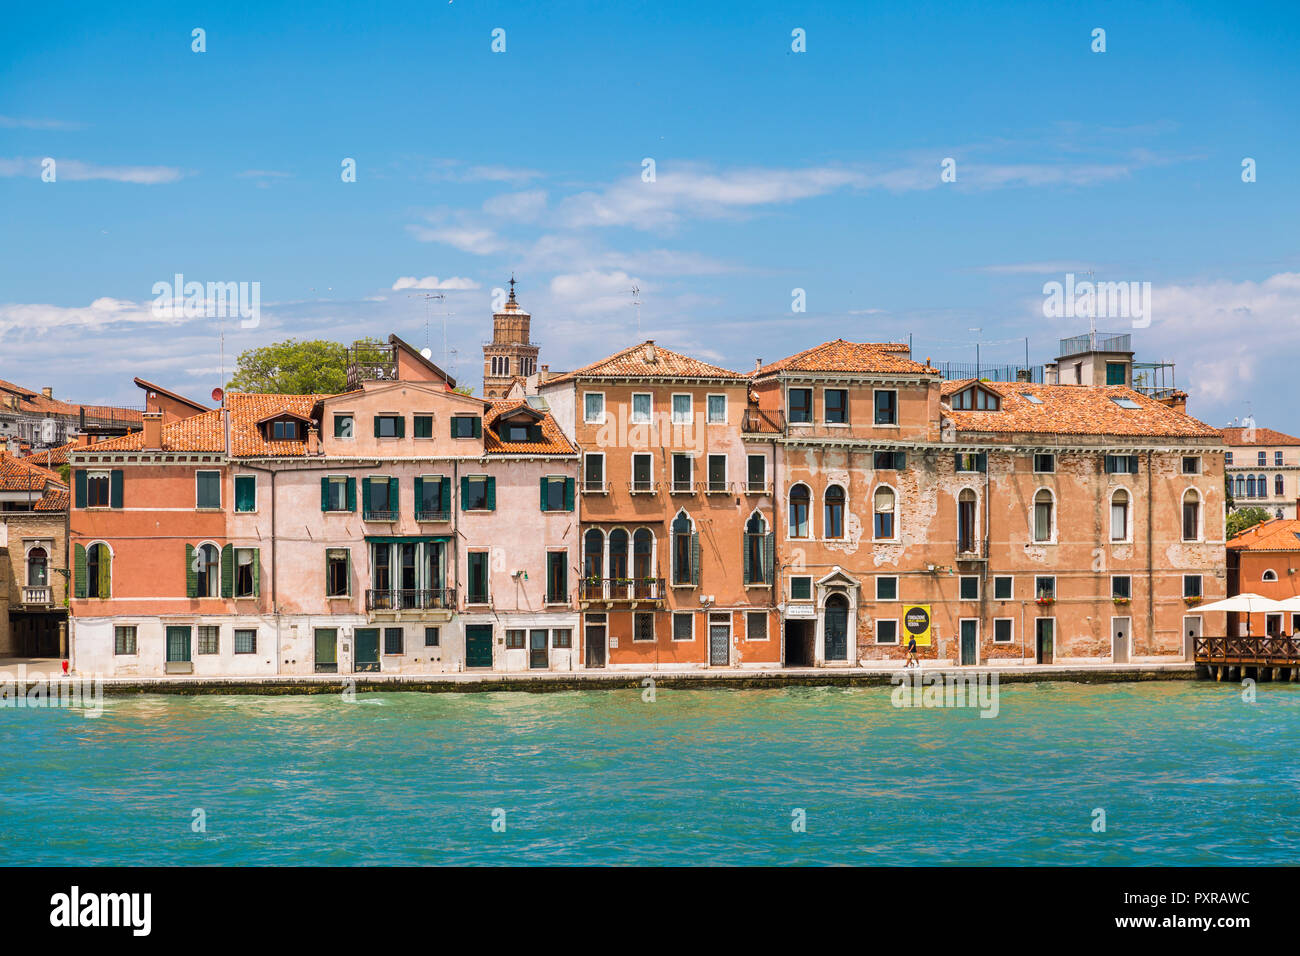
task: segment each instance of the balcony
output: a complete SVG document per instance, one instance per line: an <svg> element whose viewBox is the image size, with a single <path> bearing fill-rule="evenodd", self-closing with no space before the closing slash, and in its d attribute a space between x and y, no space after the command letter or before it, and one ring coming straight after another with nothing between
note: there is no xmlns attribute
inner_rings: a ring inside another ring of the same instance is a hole
<svg viewBox="0 0 1300 956"><path fill-rule="evenodd" d="M772 493L772 488L770 484L762 482L752 482L745 485L744 494L749 495L770 496Z"/></svg>
<svg viewBox="0 0 1300 956"><path fill-rule="evenodd" d="M648 494L652 495L657 493L659 489L659 483L652 481L641 481L633 480L628 483L628 489L630 494Z"/></svg>
<svg viewBox="0 0 1300 956"><path fill-rule="evenodd" d="M628 578L624 577L612 578L587 577L580 583L579 598L584 605L592 603L627 603L634 607L642 603L662 608L665 596L665 580L661 578Z"/></svg>
<svg viewBox="0 0 1300 956"><path fill-rule="evenodd" d="M774 434L779 434L785 431L786 423L784 413L775 409L763 410L751 407L746 409L742 418L742 432L756 432Z"/></svg>
<svg viewBox="0 0 1300 956"><path fill-rule="evenodd" d="M1092 352L1132 353L1131 334L1125 333L1107 333L1095 331L1061 339L1059 357L1064 358L1074 355Z"/></svg>
<svg viewBox="0 0 1300 956"><path fill-rule="evenodd" d="M22 604L32 606L52 606L52 588L48 586L23 586L22 591Z"/></svg>
<svg viewBox="0 0 1300 956"><path fill-rule="evenodd" d="M437 610L454 610L456 605L456 590L449 588L442 589L416 590L366 589L366 611Z"/></svg>
<svg viewBox="0 0 1300 956"><path fill-rule="evenodd" d="M708 495L729 495L733 492L731 483L724 481L712 481L698 483L696 487L698 492Z"/></svg>
<svg viewBox="0 0 1300 956"><path fill-rule="evenodd" d="M397 381L397 367L396 346L358 342L347 350L347 389L350 391L358 389L363 381Z"/></svg>
<svg viewBox="0 0 1300 956"><path fill-rule="evenodd" d="M693 495L695 492L695 484L688 480L683 481L674 479L669 486L669 493L673 495Z"/></svg>
<svg viewBox="0 0 1300 956"><path fill-rule="evenodd" d="M391 523L398 521L399 513L395 511L381 511L365 509L363 513L363 520L369 522Z"/></svg>
<svg viewBox="0 0 1300 956"><path fill-rule="evenodd" d="M609 493L609 487L607 483L602 480L598 481L592 480L585 480L581 483L580 490L583 494L599 494L603 495Z"/></svg>
<svg viewBox="0 0 1300 956"><path fill-rule="evenodd" d="M449 512L437 510L435 511L422 511L416 511L416 518L417 522L449 522L451 517Z"/></svg>

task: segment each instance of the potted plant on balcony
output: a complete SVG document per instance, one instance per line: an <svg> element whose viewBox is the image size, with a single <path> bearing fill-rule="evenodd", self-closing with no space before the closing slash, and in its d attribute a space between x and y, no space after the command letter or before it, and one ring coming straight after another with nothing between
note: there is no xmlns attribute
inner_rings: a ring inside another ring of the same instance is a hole
<svg viewBox="0 0 1300 956"><path fill-rule="evenodd" d="M1202 601L1202 597L1198 595L1185 595L1184 598L1185 604L1189 607L1193 607L1200 604Z"/></svg>
<svg viewBox="0 0 1300 956"><path fill-rule="evenodd" d="M1113 603L1117 606L1122 606L1129 605L1131 601L1130 597L1118 596L1119 595L1113 597Z"/></svg>
<svg viewBox="0 0 1300 956"><path fill-rule="evenodd" d="M1043 590L1037 594L1036 603L1041 606L1044 606L1052 604L1055 598Z"/></svg>

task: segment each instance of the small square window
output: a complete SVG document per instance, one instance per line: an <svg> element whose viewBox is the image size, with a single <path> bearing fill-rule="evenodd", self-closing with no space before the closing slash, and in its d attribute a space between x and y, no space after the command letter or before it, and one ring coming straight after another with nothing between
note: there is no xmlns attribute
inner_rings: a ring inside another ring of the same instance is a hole
<svg viewBox="0 0 1300 956"><path fill-rule="evenodd" d="M593 392L586 392L584 396L584 422L590 424L603 424L605 416L605 397L603 393Z"/></svg>
<svg viewBox="0 0 1300 956"><path fill-rule="evenodd" d="M398 438L402 437L404 418L396 415L381 415L375 417L375 438Z"/></svg>
<svg viewBox="0 0 1300 956"><path fill-rule="evenodd" d="M219 653L219 626L198 626L197 631L196 653L200 655L214 655Z"/></svg>
<svg viewBox="0 0 1300 956"><path fill-rule="evenodd" d="M552 646L556 648L570 648L572 643L572 634L571 629L566 628L564 629L553 629L551 633L552 635Z"/></svg>
<svg viewBox="0 0 1300 956"><path fill-rule="evenodd" d="M959 591L960 599L966 601L975 601L979 600L979 590L980 580L978 576L962 576L959 581Z"/></svg>
<svg viewBox="0 0 1300 956"><path fill-rule="evenodd" d="M876 633L875 638L877 644L882 644L897 645L899 641L898 621L894 619L880 619L875 622Z"/></svg>
<svg viewBox="0 0 1300 956"><path fill-rule="evenodd" d="M1037 576L1035 579L1035 598L1038 600L1055 600L1055 577L1051 576Z"/></svg>
<svg viewBox="0 0 1300 956"><path fill-rule="evenodd" d="M476 438L481 434L481 420L478 416L464 415L453 415L450 419L451 438Z"/></svg>
<svg viewBox="0 0 1300 956"><path fill-rule="evenodd" d="M636 612L634 615L633 642L653 642L655 638L654 614L647 612Z"/></svg>
<svg viewBox="0 0 1300 956"><path fill-rule="evenodd" d="M1200 473L1200 461L1199 457L1191 456L1184 456L1182 459L1182 474L1194 475Z"/></svg>
<svg viewBox="0 0 1300 956"><path fill-rule="evenodd" d="M233 653L238 654L255 654L257 643L257 631L253 629L235 629L233 636Z"/></svg>
<svg viewBox="0 0 1300 956"><path fill-rule="evenodd" d="M1000 601L1005 601L1012 600L1013 596L1013 577L1009 576L996 576L994 579L994 599Z"/></svg>
<svg viewBox="0 0 1300 956"><path fill-rule="evenodd" d="M1123 575L1112 576L1112 598L1127 600L1132 598L1131 576Z"/></svg>
<svg viewBox="0 0 1300 956"><path fill-rule="evenodd" d="M507 649L521 650L525 648L526 644L526 631L522 629L507 629L505 637Z"/></svg>
<svg viewBox="0 0 1300 956"><path fill-rule="evenodd" d="M352 414L335 414L333 417L333 429L334 437L338 439L352 439L354 436L354 419Z"/></svg>
<svg viewBox="0 0 1300 956"><path fill-rule="evenodd" d="M1183 580L1183 594L1185 598L1199 598L1203 596L1202 587L1202 575L1184 575Z"/></svg>
<svg viewBox="0 0 1300 956"><path fill-rule="evenodd" d="M693 639L693 614L689 613L673 613L673 641L688 641Z"/></svg>
<svg viewBox="0 0 1300 956"><path fill-rule="evenodd" d="M1034 455L1034 473L1055 473L1055 458L1054 454L1047 454L1042 453Z"/></svg>
<svg viewBox="0 0 1300 956"><path fill-rule="evenodd" d="M1012 643L1014 635L1014 620L1007 618L999 618L994 620L994 630L993 643L998 644Z"/></svg>
<svg viewBox="0 0 1300 956"><path fill-rule="evenodd" d="M114 629L114 655L137 655L137 627L133 625L116 625Z"/></svg>
<svg viewBox="0 0 1300 956"><path fill-rule="evenodd" d="M749 642L766 641L768 637L768 617L766 612L746 612L746 637Z"/></svg>
<svg viewBox="0 0 1300 956"><path fill-rule="evenodd" d="M790 579L790 592L791 600L800 601L811 600L812 594L812 580L811 576L795 576Z"/></svg>
<svg viewBox="0 0 1300 956"><path fill-rule="evenodd" d="M898 578L894 576L878 576L876 579L876 601L894 601L898 600Z"/></svg>
<svg viewBox="0 0 1300 956"><path fill-rule="evenodd" d="M433 434L433 415L415 415L413 418L413 436L416 438L432 438Z"/></svg>
<svg viewBox="0 0 1300 956"><path fill-rule="evenodd" d="M404 629L400 627L388 627L384 629L384 655L399 655L404 653Z"/></svg>
<svg viewBox="0 0 1300 956"><path fill-rule="evenodd" d="M425 632L425 640L424 642L426 647L435 647L440 646L440 627L436 626L426 626L424 630Z"/></svg>
<svg viewBox="0 0 1300 956"><path fill-rule="evenodd" d="M711 425L716 424L726 424L727 416L727 401L725 395L713 394L707 396L707 423Z"/></svg>

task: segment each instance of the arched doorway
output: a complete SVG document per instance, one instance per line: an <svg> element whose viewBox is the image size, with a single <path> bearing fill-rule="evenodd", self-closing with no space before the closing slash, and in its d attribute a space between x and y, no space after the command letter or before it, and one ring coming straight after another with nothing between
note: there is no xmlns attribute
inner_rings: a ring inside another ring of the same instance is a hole
<svg viewBox="0 0 1300 956"><path fill-rule="evenodd" d="M824 609L824 658L827 662L848 661L848 627L849 609L847 599L841 594L834 594L827 598Z"/></svg>

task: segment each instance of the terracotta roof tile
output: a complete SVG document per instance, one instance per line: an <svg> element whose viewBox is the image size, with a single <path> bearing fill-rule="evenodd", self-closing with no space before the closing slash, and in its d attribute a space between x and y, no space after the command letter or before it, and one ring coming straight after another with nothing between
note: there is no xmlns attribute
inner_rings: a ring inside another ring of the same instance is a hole
<svg viewBox="0 0 1300 956"><path fill-rule="evenodd" d="M66 488L59 475L55 472L11 455L0 450L0 491L15 492L43 492L49 487Z"/></svg>
<svg viewBox="0 0 1300 956"><path fill-rule="evenodd" d="M979 386L1000 396L1001 407L999 411L945 410L960 432L988 432L1138 437L1143 436L1221 439L1219 430L1124 386L1091 386L988 382L980 381ZM975 383L973 379L943 382L940 393L947 399ZM1135 409L1122 407L1111 399L1128 399L1141 407ZM1035 403L1027 395L1039 399Z"/></svg>
<svg viewBox="0 0 1300 956"><path fill-rule="evenodd" d="M752 374L757 377L783 372L835 372L937 374L936 370L910 358L910 348L904 343L856 343L838 339L808 349L761 367Z"/></svg>
<svg viewBox="0 0 1300 956"><path fill-rule="evenodd" d="M543 384L547 386L581 378L686 378L743 380L745 376L654 344L652 340L622 350L610 356L573 371L547 379Z"/></svg>
<svg viewBox="0 0 1300 956"><path fill-rule="evenodd" d="M0 391L19 396L19 411L34 415L49 416L79 417L84 408L87 418L139 424L142 419L142 411L138 409L110 406L76 404L46 397L38 390L34 390L0 379Z"/></svg>
<svg viewBox="0 0 1300 956"><path fill-rule="evenodd" d="M163 451L178 452L223 452L225 447L224 437L220 410L212 410L189 418L164 425L161 432ZM73 455L84 452L95 453L103 451L144 451L143 431L134 431L126 435L72 450Z"/></svg>
<svg viewBox="0 0 1300 956"><path fill-rule="evenodd" d="M274 457L300 457L306 455L306 436L293 441L265 439L258 423L285 413L309 419L315 403L332 396L325 394L290 395L255 393L233 393L226 394L226 404L230 411L231 457L269 456Z"/></svg>
<svg viewBox="0 0 1300 956"><path fill-rule="evenodd" d="M1228 427L1220 429L1226 444L1233 446L1291 446L1300 445L1300 439L1271 429L1258 427L1254 429L1253 440L1245 440L1248 429L1241 427Z"/></svg>
<svg viewBox="0 0 1300 956"><path fill-rule="evenodd" d="M50 487L34 506L34 510L46 512L55 511L68 511L70 503L70 495L68 490Z"/></svg>
<svg viewBox="0 0 1300 956"><path fill-rule="evenodd" d="M1226 547L1233 550L1264 551L1300 551L1300 519L1279 519L1275 518L1253 526L1228 540Z"/></svg>
<svg viewBox="0 0 1300 956"><path fill-rule="evenodd" d="M68 463L68 452L77 446L78 442L72 442L35 452L25 457L24 460L47 468L51 468Z"/></svg>
<svg viewBox="0 0 1300 956"><path fill-rule="evenodd" d="M501 439L495 429L501 417L521 407L525 407L536 413L525 401L503 401L491 403L483 418L483 431L485 452L501 454L576 454L576 448L564 435L549 413L544 413L539 420L542 427L542 440L538 442L508 442Z"/></svg>

